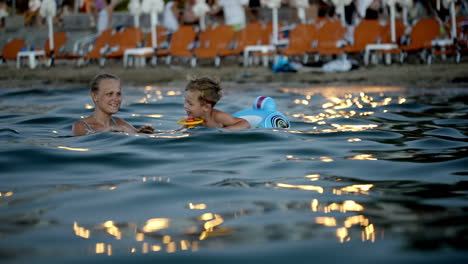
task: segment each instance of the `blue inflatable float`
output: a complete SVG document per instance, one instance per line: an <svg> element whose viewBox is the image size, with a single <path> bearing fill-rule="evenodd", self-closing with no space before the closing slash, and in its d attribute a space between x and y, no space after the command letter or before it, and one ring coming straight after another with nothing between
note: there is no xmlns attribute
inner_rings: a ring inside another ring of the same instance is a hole
<svg viewBox="0 0 468 264"><path fill-rule="evenodd" d="M276 103L273 98L264 96L258 96L254 101L251 109L244 110L233 114L233 116L247 120L252 128L290 128L290 123L288 119L281 113L277 111Z"/></svg>

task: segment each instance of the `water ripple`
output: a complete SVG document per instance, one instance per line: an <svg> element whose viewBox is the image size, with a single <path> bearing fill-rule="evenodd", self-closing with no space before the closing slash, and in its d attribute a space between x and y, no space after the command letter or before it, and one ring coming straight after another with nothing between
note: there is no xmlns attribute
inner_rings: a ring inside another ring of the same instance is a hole
<svg viewBox="0 0 468 264"><path fill-rule="evenodd" d="M278 108L291 119L292 129L253 129L238 131L204 128L179 131L177 121L183 117L183 87L162 86L132 87L125 91L126 101L118 116L137 126L151 122L157 129L155 134L102 133L71 138L71 123L93 112L87 89L5 89L1 91L0 116L0 243L8 243L8 250L0 249L0 260L22 260L30 262L82 262L82 255L88 255L86 260L113 261L115 256L137 262L148 255L151 262L160 257L200 257L217 255L220 262L237 261L245 254L251 260L262 253L262 261L275 262L277 253L292 259L313 255L315 263L333 262L330 256L344 256L367 261L387 259L391 263L427 261L427 252L434 252L436 260L455 262L466 257L466 202L468 195L468 121L465 89L408 90L401 87L323 87L283 88L277 83L278 89L260 90L256 87L238 92L227 92L217 107L230 113L249 107L257 95L269 95L276 99Z"/></svg>

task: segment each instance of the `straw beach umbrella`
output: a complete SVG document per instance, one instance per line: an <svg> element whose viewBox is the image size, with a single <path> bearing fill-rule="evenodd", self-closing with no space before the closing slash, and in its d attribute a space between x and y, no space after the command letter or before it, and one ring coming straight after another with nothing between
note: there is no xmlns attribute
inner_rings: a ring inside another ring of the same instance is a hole
<svg viewBox="0 0 468 264"><path fill-rule="evenodd" d="M197 0L195 5L193 7L193 11L195 15L196 16L200 18L200 28L203 32L206 28L206 24L205 20L206 14L210 9L210 8L206 2L205 0Z"/></svg>
<svg viewBox="0 0 468 264"><path fill-rule="evenodd" d="M54 35L53 26L53 18L56 14L57 10L56 3L54 0L44 0L41 5L40 10L39 12L41 16L46 18L48 26L49 44L51 54L50 65L51 66L55 65L54 64L55 53L54 50L54 44L53 33Z"/></svg>
<svg viewBox="0 0 468 264"><path fill-rule="evenodd" d="M297 8L297 15L303 25L304 24L306 23L306 16L305 9L309 7L309 1L307 0L295 0L291 3Z"/></svg>
<svg viewBox="0 0 468 264"><path fill-rule="evenodd" d="M139 19L142 12L142 8L141 5L140 0L130 0L129 4L128 5L129 12L134 16L134 26L138 28L139 28Z"/></svg>
<svg viewBox="0 0 468 264"><path fill-rule="evenodd" d="M281 4L281 0L261 0L261 3L262 5L272 9L272 16L273 32L272 43L273 45L277 45L278 43L278 8L279 8Z"/></svg>
<svg viewBox="0 0 468 264"><path fill-rule="evenodd" d="M156 27L158 23L158 20L157 15L162 12L164 8L164 4L162 0L143 0L141 7L143 12L150 14L151 28L151 36L153 52L154 52L152 63L155 64L156 62L156 54L157 44L156 31Z"/></svg>
<svg viewBox="0 0 468 264"><path fill-rule="evenodd" d="M332 0L332 2L336 8L337 12L336 13L340 14L340 15L342 22L343 25L346 25L345 14L345 6L349 5L352 1L353 0Z"/></svg>

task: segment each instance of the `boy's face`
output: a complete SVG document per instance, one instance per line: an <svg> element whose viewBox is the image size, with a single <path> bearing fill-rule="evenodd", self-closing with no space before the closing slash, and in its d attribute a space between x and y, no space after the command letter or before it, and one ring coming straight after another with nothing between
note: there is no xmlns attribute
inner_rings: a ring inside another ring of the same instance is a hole
<svg viewBox="0 0 468 264"><path fill-rule="evenodd" d="M202 118L208 111L210 107L210 105L201 103L199 99L198 98L198 92L194 91L186 91L185 94L184 108L187 114L188 119L189 118Z"/></svg>

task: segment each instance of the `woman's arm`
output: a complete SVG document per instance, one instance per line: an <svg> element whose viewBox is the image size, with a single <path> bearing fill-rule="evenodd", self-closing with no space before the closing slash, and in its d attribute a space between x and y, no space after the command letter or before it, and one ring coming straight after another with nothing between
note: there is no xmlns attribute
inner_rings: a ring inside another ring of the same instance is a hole
<svg viewBox="0 0 468 264"><path fill-rule="evenodd" d="M117 117L114 117L114 118L117 122L119 126L120 128L121 126L121 131L115 131L118 132L137 133L141 133L150 134L154 132L154 128L150 124L146 124L139 129L137 129L133 126L122 119Z"/></svg>

